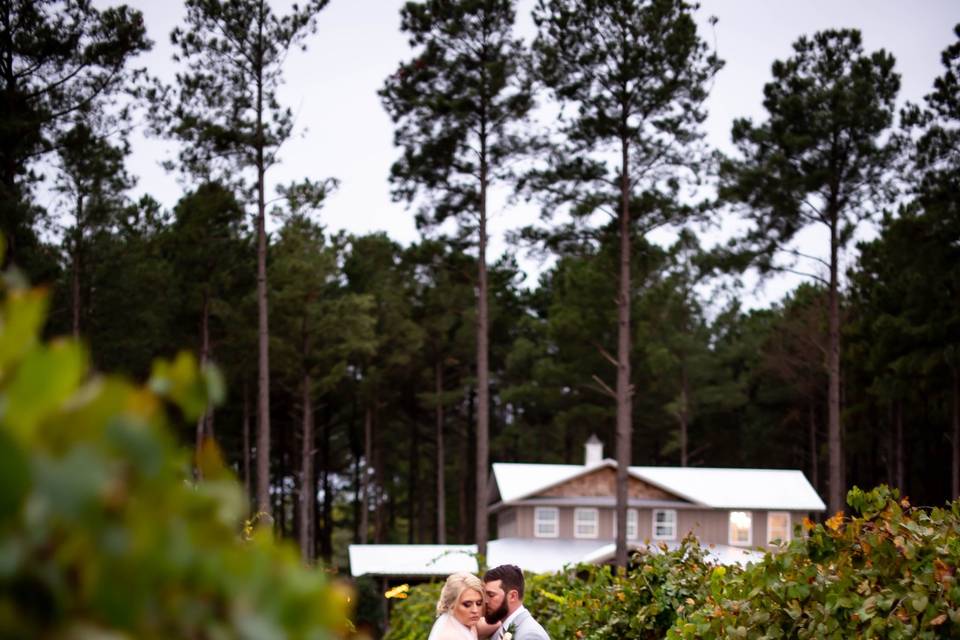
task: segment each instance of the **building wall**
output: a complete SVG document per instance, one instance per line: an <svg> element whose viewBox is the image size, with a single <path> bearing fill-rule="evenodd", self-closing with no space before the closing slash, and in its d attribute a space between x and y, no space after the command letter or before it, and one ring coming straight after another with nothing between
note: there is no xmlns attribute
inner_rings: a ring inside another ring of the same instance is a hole
<svg viewBox="0 0 960 640"><path fill-rule="evenodd" d="M519 537L519 532L516 509L509 509L501 511L497 515L497 530L499 537L506 538Z"/></svg>
<svg viewBox="0 0 960 640"><path fill-rule="evenodd" d="M729 544L729 510L695 509L676 509L677 523L675 540L679 541L690 531L704 544ZM517 537L524 538L534 538L534 520L535 506L521 505L507 508L499 512L497 517L499 538ZM767 545L767 510L752 510L752 536L751 547ZM638 521L637 542L649 541L655 542L653 535L653 508L638 508ZM615 509L600 507L599 512L599 540L612 540L615 536ZM574 539L574 506L559 506L559 539ZM790 516L790 530L792 535L793 527L802 520L804 512L789 512Z"/></svg>

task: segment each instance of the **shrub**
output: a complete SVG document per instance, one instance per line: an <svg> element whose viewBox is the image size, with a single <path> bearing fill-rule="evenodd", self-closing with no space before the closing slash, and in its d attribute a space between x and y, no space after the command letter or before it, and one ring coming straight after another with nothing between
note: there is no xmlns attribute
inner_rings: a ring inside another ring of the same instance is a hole
<svg viewBox="0 0 960 640"><path fill-rule="evenodd" d="M677 617L692 605L702 600L713 565L707 561L705 552L693 537L687 537L675 551L662 547L633 555L629 572L618 572L606 565L579 565L555 574L534 575L528 578L525 604L553 638L593 638L599 640L630 638L644 639L663 638Z"/></svg>
<svg viewBox="0 0 960 640"><path fill-rule="evenodd" d="M881 487L868 493L855 488L848 493L848 504L861 515L847 519L839 513L824 524L805 523L806 536L795 540L782 552L770 554L746 571L717 575L710 594L688 618L670 631L669 638L937 638L960 638L960 594L956 574L960 558L960 502L956 501L946 508L914 509L894 491Z"/></svg>
<svg viewBox="0 0 960 640"><path fill-rule="evenodd" d="M246 540L241 533L246 501L238 485L223 468L216 448L207 447L200 459L206 481L190 481L190 460L175 444L168 430L167 413L173 408L187 419L194 419L218 390L215 375L200 370L190 355L157 364L148 386L139 386L121 378L90 374L83 346L73 340L40 341L47 297L43 291L19 287L8 275L0 292L0 636L15 638L326 638L345 625L345 596L319 572L301 567L294 549L272 542L268 531Z"/></svg>
<svg viewBox="0 0 960 640"><path fill-rule="evenodd" d="M960 500L944 508L918 509L884 486L868 492L855 488L847 494L854 517L839 514L822 524L804 523L804 534L745 568L712 565L694 538L687 538L677 550L636 554L627 572L618 572L606 566L582 565L557 573L528 576L525 604L553 638L582 638L595 640L668 638L673 640L737 638L890 638L960 638L960 587L956 578L960 559ZM440 585L411 588L409 599L395 606L388 640L410 640L427 636Z"/></svg>
<svg viewBox="0 0 960 640"><path fill-rule="evenodd" d="M407 598L394 600L390 616L390 626L383 640L425 640L429 634L436 617L436 607L443 583L437 582L430 582L411 587L407 593Z"/></svg>

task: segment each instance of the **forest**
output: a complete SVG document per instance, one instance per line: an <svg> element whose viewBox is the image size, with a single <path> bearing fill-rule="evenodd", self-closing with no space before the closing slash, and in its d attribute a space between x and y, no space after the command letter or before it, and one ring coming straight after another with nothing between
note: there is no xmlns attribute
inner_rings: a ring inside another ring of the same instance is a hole
<svg viewBox="0 0 960 640"><path fill-rule="evenodd" d="M173 33L177 80L164 83L137 62L151 46L139 11L76 0L16 0L0 8L0 230L6 242L4 267L51 291L47 336L73 335L86 344L93 369L148 380L156 359L190 349L201 364L214 363L226 390L224 401L178 427L179 440L199 453L212 441L244 484L252 510L299 544L303 560L343 567L349 542L484 542L489 535L484 490L491 462L580 463L586 438L596 433L609 456L634 465L801 468L834 513L850 487L889 484L917 505L941 505L960 493L960 35L943 51L941 72L921 103L898 105L900 77L890 52L866 49L858 30L812 32L793 43L791 56L774 63L763 95L764 117L733 121L734 155L708 148L701 133L710 81L724 64L692 20L696 7L682 0L623 1L539 0L533 42L517 37L512 0L428 0L405 4L400 18L411 52L383 82L379 98L395 125L396 163L384 180L415 217L423 238L406 246L384 234L356 235L326 229L322 207L338 186L335 177L309 176L268 193L265 178L295 129L294 111L279 98L287 52L310 45L327 0L311 0L280 13L264 0L186 0L186 19ZM132 198L128 131L136 124L179 146L167 169L181 177L185 190L170 211L150 196ZM511 232L515 253L488 255L488 193L493 188L538 205L543 221ZM770 275L802 272L805 281L773 305L749 309L740 302L744 274ZM706 244L703 230L735 220L741 232L722 244ZM520 266L519 251L550 258L532 285ZM811 250L796 239L811 229L822 242ZM662 228L673 231L667 244L651 239ZM544 105L562 106L557 117L543 118ZM869 240L856 240L864 226L876 230Z"/></svg>

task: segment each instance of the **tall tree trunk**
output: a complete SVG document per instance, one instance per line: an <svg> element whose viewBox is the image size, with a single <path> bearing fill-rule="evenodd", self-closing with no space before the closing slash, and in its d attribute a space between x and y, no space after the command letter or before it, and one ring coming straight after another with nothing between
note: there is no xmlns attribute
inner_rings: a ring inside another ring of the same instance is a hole
<svg viewBox="0 0 960 640"><path fill-rule="evenodd" d="M408 534L407 539L408 544L414 544L416 528L417 524L416 519L416 503L423 501L415 498L419 473L419 436L416 417L414 417L411 427L408 458L407 501Z"/></svg>
<svg viewBox="0 0 960 640"><path fill-rule="evenodd" d="M439 358L435 366L436 418L436 510L437 514L436 529L436 539L438 544L446 544L446 521L445 472L445 459L443 429L444 423L444 409L442 401L443 385L443 365Z"/></svg>
<svg viewBox="0 0 960 640"><path fill-rule="evenodd" d="M630 362L631 247L629 197L630 193L628 143L625 137L621 139L621 209L619 218L620 254L618 309L618 337L616 403L616 456L617 462L616 521L622 525L617 527L615 563L617 567L626 568L628 557L626 542L626 531L628 491L628 468L631 462L632 416L632 398Z"/></svg>
<svg viewBox="0 0 960 640"><path fill-rule="evenodd" d="M466 423L466 436L464 441L468 443L468 455L464 459L466 482L466 491L465 496L476 496L477 490L477 476L476 463L477 459L476 418L476 390L472 386L468 390L468 398L467 407L468 419ZM466 508L467 532L475 532L476 509ZM468 535L463 538L463 543L470 543L472 536Z"/></svg>
<svg viewBox="0 0 960 640"><path fill-rule="evenodd" d="M828 465L829 481L828 504L831 514L844 509L845 482L843 476L843 450L840 414L840 327L838 263L839 244L836 209L831 216L830 233L830 255L829 304L828 389Z"/></svg>
<svg viewBox="0 0 960 640"><path fill-rule="evenodd" d="M209 405L205 417L205 424L204 428L205 436L216 443L215 426L215 408Z"/></svg>
<svg viewBox="0 0 960 640"><path fill-rule="evenodd" d="M13 152L2 154L3 161L0 166L0 228L3 232L6 245L1 261L3 270L14 264L17 251L17 228L21 220L19 196L17 185L18 165ZM15 32L12 22L13 2L4 2L2 15L3 27L0 31L5 40L3 47L7 54L3 67L4 93L3 99L6 105L14 105L19 98L18 79L14 62L14 51L13 40Z"/></svg>
<svg viewBox="0 0 960 640"><path fill-rule="evenodd" d="M207 289L204 287L201 311L201 325L200 330L201 334L200 363L201 370L206 367L209 355L209 295ZM209 406L197 420L196 431L196 454L197 468L196 472L199 480L202 474L199 464L204 439L206 436L204 428L207 422L206 418L209 411Z"/></svg>
<svg viewBox="0 0 960 640"><path fill-rule="evenodd" d="M299 514L299 541L301 552L301 560L306 564L312 563L313 557L312 525L314 520L314 507L316 500L313 459L314 455L314 423L311 394L311 379L309 374L304 374L302 382L302 429L301 476Z"/></svg>
<svg viewBox="0 0 960 640"><path fill-rule="evenodd" d="M249 386L247 380L244 379L243 387L242 424L242 464L245 493L248 507L252 498L251 490L250 447L250 417Z"/></svg>
<svg viewBox="0 0 960 640"><path fill-rule="evenodd" d="M364 423L364 462L361 469L360 492L360 509L361 507L360 519L359 540L362 545L367 543L369 528L369 488L370 482L369 471L372 465L372 408L368 405L365 410Z"/></svg>
<svg viewBox="0 0 960 640"><path fill-rule="evenodd" d="M811 482L814 488L819 492L819 454L817 442L817 431L815 407L811 399L808 409L808 428L809 446L810 466Z"/></svg>
<svg viewBox="0 0 960 640"><path fill-rule="evenodd" d="M360 540L361 484L361 465L362 447L356 421L357 417L357 400L355 394L351 404L351 414L350 427L348 431L348 439L353 461L352 467L354 492L353 507L353 533L352 540L354 544L358 544Z"/></svg>
<svg viewBox="0 0 960 640"><path fill-rule="evenodd" d="M906 491L905 480L905 463L904 448L903 425L903 400L897 399L894 404L895 408L894 417L895 421L894 426L894 467L895 473L894 484L902 493Z"/></svg>
<svg viewBox="0 0 960 640"><path fill-rule="evenodd" d="M374 417L372 437L373 443L374 473L374 539L376 543L381 543L385 540L386 524L383 509L386 477L382 450L383 444L377 435L380 429L379 414L378 411ZM395 502L391 501L388 507L392 512Z"/></svg>
<svg viewBox="0 0 960 640"><path fill-rule="evenodd" d="M480 205L478 234L477 351L477 411L476 434L476 495L475 540L479 554L485 556L487 551L488 521L488 487L487 470L489 462L489 406L488 291L486 259L487 233L487 166L485 133L481 130L480 175Z"/></svg>
<svg viewBox="0 0 960 640"><path fill-rule="evenodd" d="M689 392L688 388L689 384L685 357L681 363L681 392L679 418L680 424L681 466L682 467L688 467L688 425L689 417L688 412Z"/></svg>
<svg viewBox="0 0 960 640"><path fill-rule="evenodd" d="M259 511L270 514L270 446L271 442L269 372L269 341L266 262L267 258L267 245L265 227L265 171L263 119L263 73L264 57L263 24L265 17L264 0L259 4L258 31L255 60L255 68L257 89L256 106L256 158L258 209L257 218L257 295L258 317L258 431L257 454L257 503Z"/></svg>
<svg viewBox="0 0 960 640"><path fill-rule="evenodd" d="M960 368L951 365L952 385L952 439L951 443L952 457L951 491L951 497L955 499L960 497Z"/></svg>
<svg viewBox="0 0 960 640"><path fill-rule="evenodd" d="M891 402L887 406L888 435L886 463L886 483L891 487L897 487L896 478L896 430L895 403Z"/></svg>
<svg viewBox="0 0 960 640"><path fill-rule="evenodd" d="M332 540L333 528L332 501L333 497L330 482L330 467L331 433L330 416L327 415L322 424L322 432L320 458L321 466L321 487L323 495L322 507L323 523L322 533L319 546L320 556L329 564L332 558L333 548Z"/></svg>
<svg viewBox="0 0 960 640"><path fill-rule="evenodd" d="M83 212L84 204L82 195L78 195L77 199L76 220L76 235L74 244L72 276L72 334L75 339L79 339L80 335L81 301L81 289L82 249L84 228L83 223Z"/></svg>

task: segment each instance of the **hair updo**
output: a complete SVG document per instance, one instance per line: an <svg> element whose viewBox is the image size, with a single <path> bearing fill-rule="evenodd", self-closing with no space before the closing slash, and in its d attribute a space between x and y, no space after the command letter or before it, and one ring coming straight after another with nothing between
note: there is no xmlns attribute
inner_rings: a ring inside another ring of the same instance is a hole
<svg viewBox="0 0 960 640"><path fill-rule="evenodd" d="M483 597L484 592L481 580L476 576L467 572L457 572L448 577L442 589L440 597L437 604L436 610L438 615L444 613L452 611L456 605L464 591L468 589L476 590Z"/></svg>

